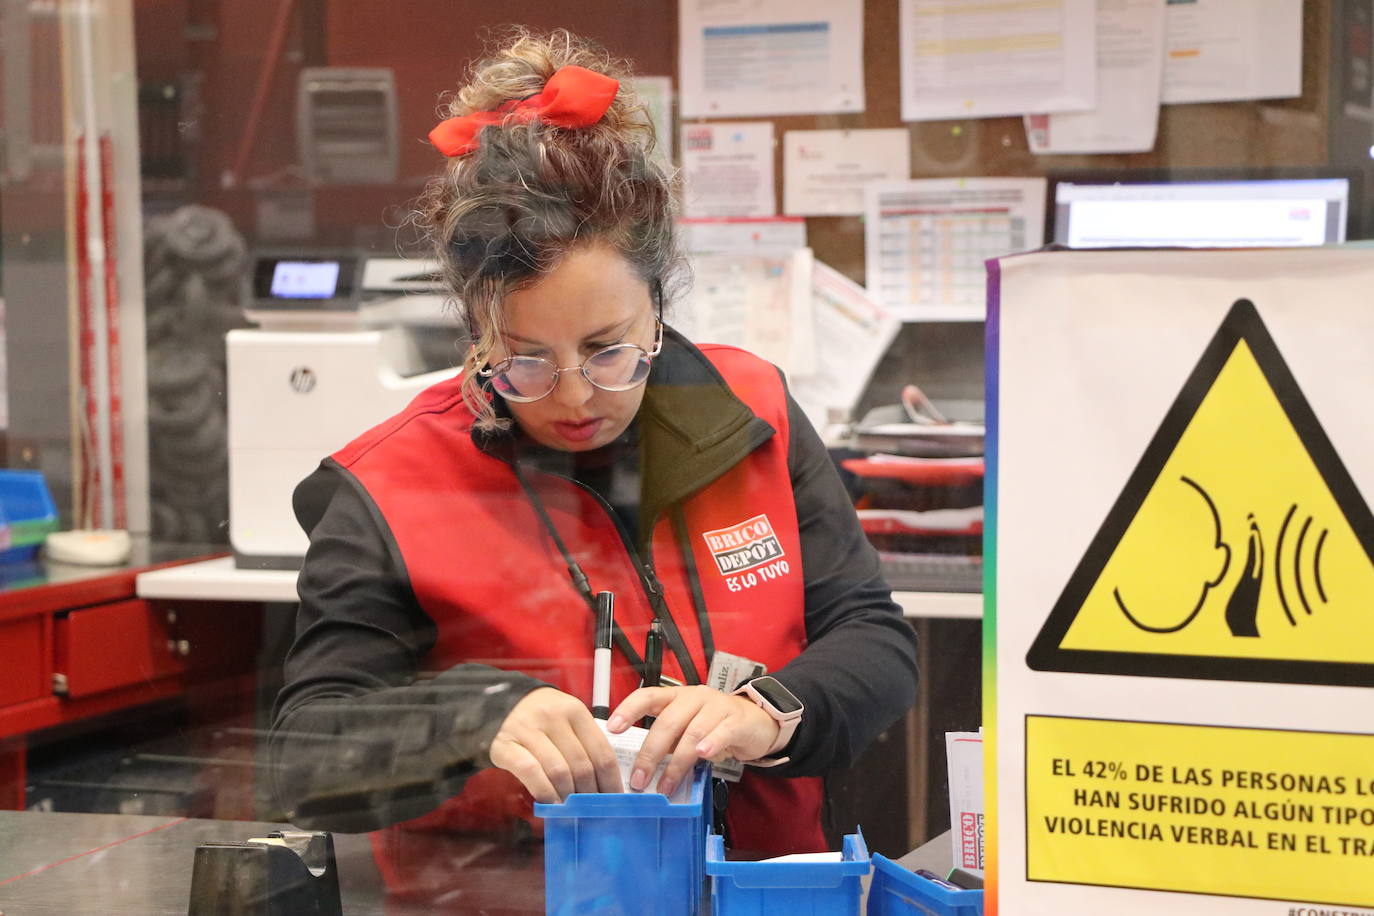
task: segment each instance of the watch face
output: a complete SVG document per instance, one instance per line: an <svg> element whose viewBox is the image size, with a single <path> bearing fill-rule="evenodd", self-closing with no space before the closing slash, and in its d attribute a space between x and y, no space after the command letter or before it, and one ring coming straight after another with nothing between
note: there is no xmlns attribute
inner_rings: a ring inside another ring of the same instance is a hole
<svg viewBox="0 0 1374 916"><path fill-rule="evenodd" d="M789 714L802 709L802 703L777 680L769 676L763 676L750 681L749 685L765 698L776 709L783 714Z"/></svg>

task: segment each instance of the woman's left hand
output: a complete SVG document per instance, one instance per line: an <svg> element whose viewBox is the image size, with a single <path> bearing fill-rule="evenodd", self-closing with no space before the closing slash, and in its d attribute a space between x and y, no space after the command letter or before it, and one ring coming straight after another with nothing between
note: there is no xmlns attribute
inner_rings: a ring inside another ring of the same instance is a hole
<svg viewBox="0 0 1374 916"><path fill-rule="evenodd" d="M665 794L671 794L699 759L722 760L730 756L745 761L756 759L768 753L779 732L779 724L748 697L728 695L703 685L687 687L652 687L636 689L613 712L607 724L611 732L620 733L646 715L657 716L634 763L629 787L639 792L648 784L660 761L671 754L657 789Z"/></svg>

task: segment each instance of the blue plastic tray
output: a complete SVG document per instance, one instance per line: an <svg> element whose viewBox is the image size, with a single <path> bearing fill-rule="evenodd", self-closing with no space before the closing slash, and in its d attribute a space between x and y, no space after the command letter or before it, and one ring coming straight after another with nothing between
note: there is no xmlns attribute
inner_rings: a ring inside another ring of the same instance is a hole
<svg viewBox="0 0 1374 916"><path fill-rule="evenodd" d="M0 469L0 565L31 561L35 558L47 534L58 529L58 515L42 472L29 470Z"/></svg>
<svg viewBox="0 0 1374 916"><path fill-rule="evenodd" d="M712 877L712 916L859 916L862 890L861 880L870 870L869 854L861 832L844 837L841 862L724 861L723 837L712 835L707 840L706 873Z"/></svg>
<svg viewBox="0 0 1374 916"><path fill-rule="evenodd" d="M874 854L873 859L873 876L870 886L866 912L868 916L910 916L917 913L923 916L982 916L984 892L980 890L950 890L937 885L901 866L880 854Z"/></svg>
<svg viewBox="0 0 1374 916"><path fill-rule="evenodd" d="M545 895L547 915L600 914L607 916L696 916L701 903L705 841L712 808L710 765L699 765L694 774L689 802L673 805L659 793L573 794L560 804L536 804L533 811L545 820Z"/></svg>

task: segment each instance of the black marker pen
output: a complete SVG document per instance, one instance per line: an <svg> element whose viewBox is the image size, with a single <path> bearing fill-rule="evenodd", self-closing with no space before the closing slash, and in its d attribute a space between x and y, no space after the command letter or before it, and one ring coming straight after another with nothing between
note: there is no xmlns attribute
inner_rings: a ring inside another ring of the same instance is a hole
<svg viewBox="0 0 1374 916"><path fill-rule="evenodd" d="M612 592L603 591L596 594L596 629L593 664L592 714L596 719L606 720L609 716L612 639L614 624L614 596Z"/></svg>
<svg viewBox="0 0 1374 916"><path fill-rule="evenodd" d="M661 686L661 679L663 648L663 627L661 621L653 620L646 637L644 661L645 665L644 687L656 687ZM642 727L647 728L652 727L655 717L651 716L644 716L641 722Z"/></svg>

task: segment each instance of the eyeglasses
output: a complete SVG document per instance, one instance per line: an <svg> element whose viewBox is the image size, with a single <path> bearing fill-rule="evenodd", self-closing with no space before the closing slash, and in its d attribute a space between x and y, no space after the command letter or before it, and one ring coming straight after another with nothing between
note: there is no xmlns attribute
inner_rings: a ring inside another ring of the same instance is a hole
<svg viewBox="0 0 1374 916"><path fill-rule="evenodd" d="M589 355L580 365L561 368L543 357L512 356L489 368L480 370L479 375L490 382L493 389L507 400L518 402L532 402L543 398L553 391L562 373L579 369L584 378L595 387L607 391L627 391L645 383L650 370L652 359L661 353L664 326L656 320L655 339L651 352L635 344L622 343L603 348Z"/></svg>

